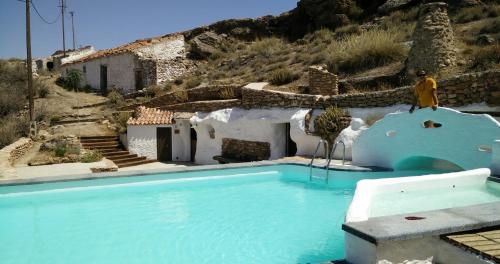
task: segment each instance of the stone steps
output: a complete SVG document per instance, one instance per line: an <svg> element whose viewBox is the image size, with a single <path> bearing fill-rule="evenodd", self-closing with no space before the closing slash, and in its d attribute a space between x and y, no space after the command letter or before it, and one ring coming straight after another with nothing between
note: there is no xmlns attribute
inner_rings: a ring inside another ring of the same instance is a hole
<svg viewBox="0 0 500 264"><path fill-rule="evenodd" d="M146 159L146 160L123 163L116 164L118 167L119 168L129 167L134 166L146 164L150 163L157 162L157 160L150 160Z"/></svg>
<svg viewBox="0 0 500 264"><path fill-rule="evenodd" d="M90 136L88 137L81 137L80 141L83 147L87 149L94 149L100 151L104 157L114 162L119 168L135 166L149 163L156 162L156 160L151 160L146 157L140 157L136 154L132 154L128 151L122 149L119 140L118 136Z"/></svg>

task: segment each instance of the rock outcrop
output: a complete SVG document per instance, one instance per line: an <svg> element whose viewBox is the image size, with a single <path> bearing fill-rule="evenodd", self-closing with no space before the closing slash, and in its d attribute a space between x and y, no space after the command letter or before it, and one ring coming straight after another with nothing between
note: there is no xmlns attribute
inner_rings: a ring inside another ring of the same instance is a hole
<svg viewBox="0 0 500 264"><path fill-rule="evenodd" d="M189 42L191 47L191 53L198 57L202 58L206 58L221 49L223 45L224 40L225 36L217 34L211 31L207 31L195 37Z"/></svg>

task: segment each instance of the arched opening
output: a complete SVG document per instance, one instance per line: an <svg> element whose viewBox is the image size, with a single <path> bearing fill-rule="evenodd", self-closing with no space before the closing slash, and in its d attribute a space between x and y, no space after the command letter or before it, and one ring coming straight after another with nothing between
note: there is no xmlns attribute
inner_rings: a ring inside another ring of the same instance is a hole
<svg viewBox="0 0 500 264"><path fill-rule="evenodd" d="M50 71L52 71L54 67L54 63L51 61L50 61L46 63L46 68Z"/></svg>
<svg viewBox="0 0 500 264"><path fill-rule="evenodd" d="M394 167L395 170L431 170L454 171L460 171L464 170L462 167L452 162L446 160L435 158L423 156L414 156L402 160L396 163Z"/></svg>

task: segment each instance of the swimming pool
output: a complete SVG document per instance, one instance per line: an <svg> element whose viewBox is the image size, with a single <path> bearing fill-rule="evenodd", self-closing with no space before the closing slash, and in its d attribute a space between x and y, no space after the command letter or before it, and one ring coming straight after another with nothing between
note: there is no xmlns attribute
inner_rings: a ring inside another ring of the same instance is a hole
<svg viewBox="0 0 500 264"><path fill-rule="evenodd" d="M0 187L0 258L2 263L246 263L313 263L343 258L344 252L344 237L341 227L357 181L363 179L371 179L393 177L400 175L418 175L430 173L429 171L379 172L372 173L331 171L329 185L320 180L309 182L309 171L307 167L295 165L274 165L220 170L210 170L160 174L146 176L114 178Z"/></svg>

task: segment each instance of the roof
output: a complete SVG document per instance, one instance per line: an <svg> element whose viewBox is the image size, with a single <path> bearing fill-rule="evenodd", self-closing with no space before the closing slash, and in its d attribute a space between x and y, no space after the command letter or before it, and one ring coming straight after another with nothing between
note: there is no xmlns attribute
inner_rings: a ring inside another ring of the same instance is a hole
<svg viewBox="0 0 500 264"><path fill-rule="evenodd" d="M174 118L174 113L169 111L161 110L154 108L147 108L143 106L139 106L136 111L136 117L132 117L127 121L127 125L156 125L173 124L175 123Z"/></svg>
<svg viewBox="0 0 500 264"><path fill-rule="evenodd" d="M171 40L183 35L180 33L172 33L174 34L163 35L163 36L144 39L140 39L117 47L108 49L100 50L94 53L77 60L71 62L66 64L70 64L79 63L95 59L102 57L112 56L134 51L135 50L142 47L147 46L153 45L162 41Z"/></svg>

